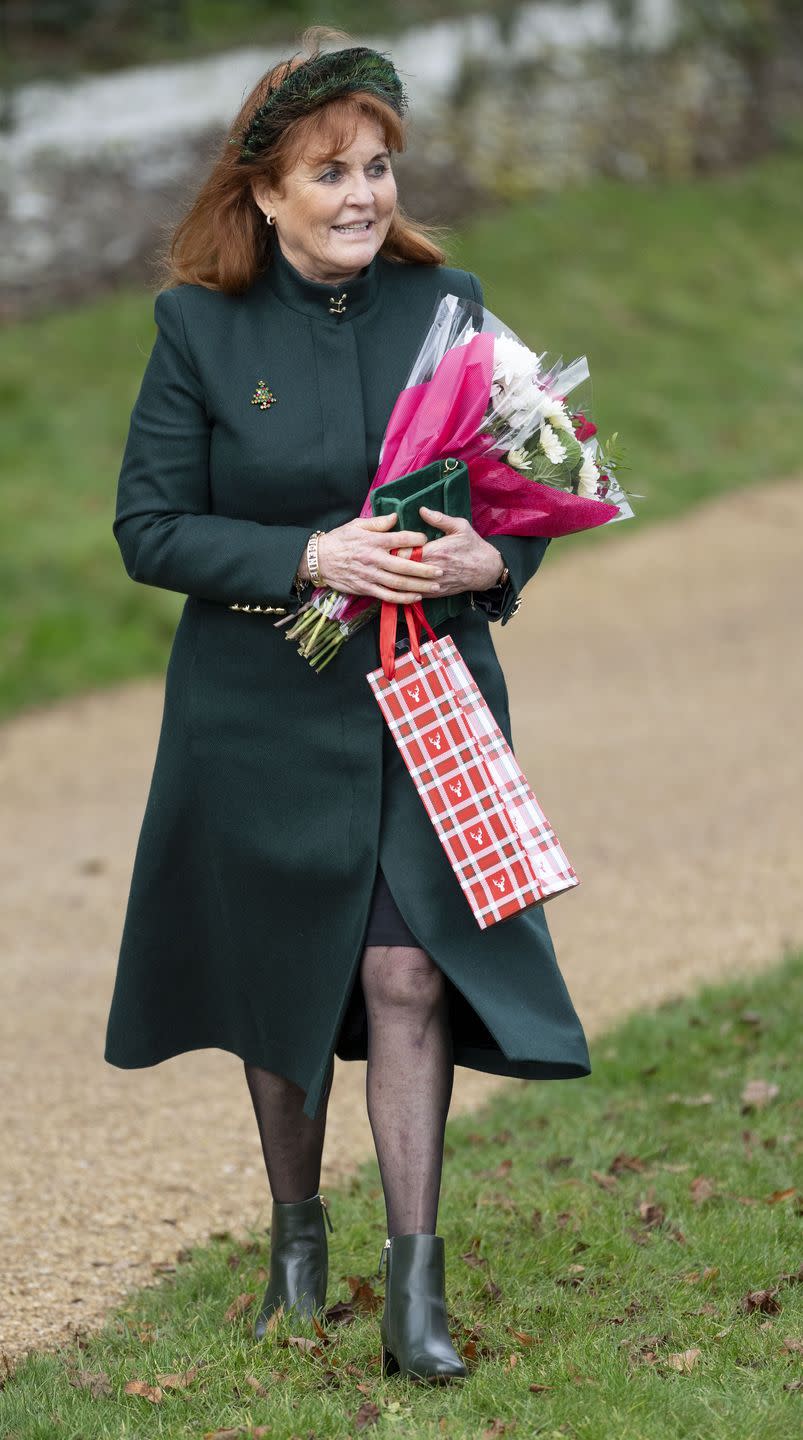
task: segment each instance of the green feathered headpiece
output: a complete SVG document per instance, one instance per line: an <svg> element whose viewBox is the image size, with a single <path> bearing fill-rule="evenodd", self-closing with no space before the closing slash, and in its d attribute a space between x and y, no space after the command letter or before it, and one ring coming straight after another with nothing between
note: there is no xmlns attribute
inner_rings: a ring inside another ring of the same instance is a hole
<svg viewBox="0 0 803 1440"><path fill-rule="evenodd" d="M394 65L388 57L368 47L352 47L335 52L320 53L293 69L287 64L283 78L257 110L245 132L229 142L240 147L239 162L251 162L271 147L289 124L334 98L362 90L370 91L389 104L402 116L407 108L407 97Z"/></svg>

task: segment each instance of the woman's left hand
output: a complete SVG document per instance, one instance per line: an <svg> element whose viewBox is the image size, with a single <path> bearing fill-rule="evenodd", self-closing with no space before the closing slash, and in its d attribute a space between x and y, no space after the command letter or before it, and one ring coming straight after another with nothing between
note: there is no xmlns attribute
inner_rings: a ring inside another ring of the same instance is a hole
<svg viewBox="0 0 803 1440"><path fill-rule="evenodd" d="M429 592L426 598L451 595L471 590L482 591L494 585L500 574L504 562L500 551L478 534L465 517L454 517L420 505L419 513L424 521L445 532L442 536L427 542L422 549L421 561L441 566L443 574L437 581L438 588Z"/></svg>

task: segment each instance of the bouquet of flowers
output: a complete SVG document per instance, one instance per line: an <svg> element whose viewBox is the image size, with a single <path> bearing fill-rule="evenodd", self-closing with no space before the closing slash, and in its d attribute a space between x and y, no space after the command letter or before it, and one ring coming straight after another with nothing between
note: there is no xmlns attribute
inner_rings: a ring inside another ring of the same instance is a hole
<svg viewBox="0 0 803 1440"><path fill-rule="evenodd" d="M532 351L489 310L475 302L449 294L441 297L404 389L397 398L383 440L377 470L359 515L370 516L375 488L448 455L465 462L469 472L473 529L483 536L506 535L557 537L632 517L629 495L615 477L621 461L616 433L603 447L587 407L570 409L567 396L591 376L584 356L567 365ZM322 669L354 631L379 611L381 602L373 596L346 595L326 586L316 588L302 607L277 625L295 622L285 638L299 640L298 650L317 669Z"/></svg>

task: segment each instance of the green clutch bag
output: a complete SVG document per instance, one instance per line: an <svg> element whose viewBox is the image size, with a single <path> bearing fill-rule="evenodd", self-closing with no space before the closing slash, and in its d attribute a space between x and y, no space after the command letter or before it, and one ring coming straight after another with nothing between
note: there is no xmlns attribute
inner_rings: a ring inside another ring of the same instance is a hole
<svg viewBox="0 0 803 1440"><path fill-rule="evenodd" d="M375 516L395 512L398 516L396 530L412 530L424 533L428 541L441 537L446 532L426 522L419 513L419 506L424 505L448 515L472 520L468 469L465 463L452 457L446 457L376 487L371 493L372 512ZM465 593L440 597L424 598L422 603L425 616L433 628L442 621L458 614L467 603Z"/></svg>

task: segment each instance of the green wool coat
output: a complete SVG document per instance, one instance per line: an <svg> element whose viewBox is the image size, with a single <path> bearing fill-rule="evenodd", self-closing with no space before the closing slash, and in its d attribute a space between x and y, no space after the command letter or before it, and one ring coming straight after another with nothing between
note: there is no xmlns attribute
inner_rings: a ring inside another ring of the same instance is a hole
<svg viewBox="0 0 803 1440"><path fill-rule="evenodd" d="M158 748L133 870L107 1027L105 1059L115 1067L145 1067L199 1047L217 1047L292 1079L306 1091L305 1114L317 1114L333 1052L343 1059L366 1058L367 1024L359 972L373 883L379 862L405 922L447 979L456 1063L487 1072L538 1079L584 1076L591 1071L584 1033L557 965L543 909L537 906L480 931L365 678L379 663L378 618L366 623L319 674L308 665L271 614L230 608L242 604L295 608L293 578L311 530L333 528L357 516L378 463L383 432L442 292L482 300L477 277L458 268L393 262L378 254L356 279L336 287L302 277L279 249L246 294L235 298L195 285L178 285L155 298L156 338L133 409L119 480L114 533L131 579L186 594L169 658ZM437 630L452 635L511 746L508 694L485 612L469 605ZM506 624L548 547L544 539L494 536L512 577L496 617ZM251 403L262 380L273 394L272 404Z"/></svg>

